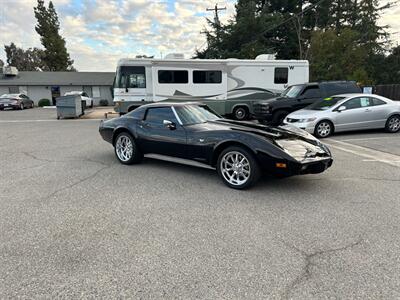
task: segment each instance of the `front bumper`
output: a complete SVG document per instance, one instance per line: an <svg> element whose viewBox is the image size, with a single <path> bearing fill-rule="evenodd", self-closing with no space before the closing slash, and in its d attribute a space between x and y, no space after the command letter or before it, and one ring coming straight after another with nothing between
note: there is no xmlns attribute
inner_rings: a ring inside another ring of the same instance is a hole
<svg viewBox="0 0 400 300"><path fill-rule="evenodd" d="M288 122L286 117L285 120L284 119L283 124L287 125L291 125L303 130L307 131L309 133L313 134L315 130L316 122L301 122L303 123L297 122Z"/></svg>

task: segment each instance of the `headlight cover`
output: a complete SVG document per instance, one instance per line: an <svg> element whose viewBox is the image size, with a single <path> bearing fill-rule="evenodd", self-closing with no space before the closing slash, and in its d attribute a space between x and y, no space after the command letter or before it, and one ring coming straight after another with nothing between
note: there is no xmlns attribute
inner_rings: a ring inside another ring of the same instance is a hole
<svg viewBox="0 0 400 300"><path fill-rule="evenodd" d="M324 148L319 145L314 145L302 140L292 139L282 139L275 142L281 147L282 147L285 152L291 156L296 160L300 162L303 162L307 160L317 160L326 158L330 156L329 152L327 152Z"/></svg>

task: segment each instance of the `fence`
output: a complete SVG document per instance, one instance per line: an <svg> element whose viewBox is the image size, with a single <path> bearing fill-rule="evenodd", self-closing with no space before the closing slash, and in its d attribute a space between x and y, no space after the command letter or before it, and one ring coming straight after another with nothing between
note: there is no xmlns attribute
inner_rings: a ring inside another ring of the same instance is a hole
<svg viewBox="0 0 400 300"><path fill-rule="evenodd" d="M376 85L374 88L374 93L388 98L393 100L397 100L400 101L400 84L391 84L389 85Z"/></svg>

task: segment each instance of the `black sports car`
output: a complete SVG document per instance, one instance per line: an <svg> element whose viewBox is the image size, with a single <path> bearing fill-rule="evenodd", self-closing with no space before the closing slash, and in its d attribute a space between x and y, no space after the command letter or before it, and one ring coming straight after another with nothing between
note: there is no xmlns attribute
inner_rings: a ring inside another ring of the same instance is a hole
<svg viewBox="0 0 400 300"><path fill-rule="evenodd" d="M333 164L331 154L328 148L311 135L306 132L291 126L274 127L248 122L243 122L223 119L205 105L190 103L168 103L164 102L142 106L122 117L101 122L99 130L102 138L114 146L116 156L121 163L126 164L140 163L144 154L156 154L194 161L216 168L224 183L230 187L237 189L244 189L255 183L263 171L280 176L287 176L299 174L321 173Z"/></svg>

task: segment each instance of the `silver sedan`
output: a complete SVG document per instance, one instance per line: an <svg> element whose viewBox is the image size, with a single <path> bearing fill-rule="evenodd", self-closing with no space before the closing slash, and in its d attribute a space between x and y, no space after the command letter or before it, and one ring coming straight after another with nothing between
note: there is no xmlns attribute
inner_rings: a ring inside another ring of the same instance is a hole
<svg viewBox="0 0 400 300"><path fill-rule="evenodd" d="M389 132L394 133L400 131L400 101L393 101L387 98L377 95L357 94L342 94L321 100L303 109L294 112L288 115L284 120L284 124L290 124L307 131L315 135L320 138L325 138L336 132L359 130L384 128Z"/></svg>

